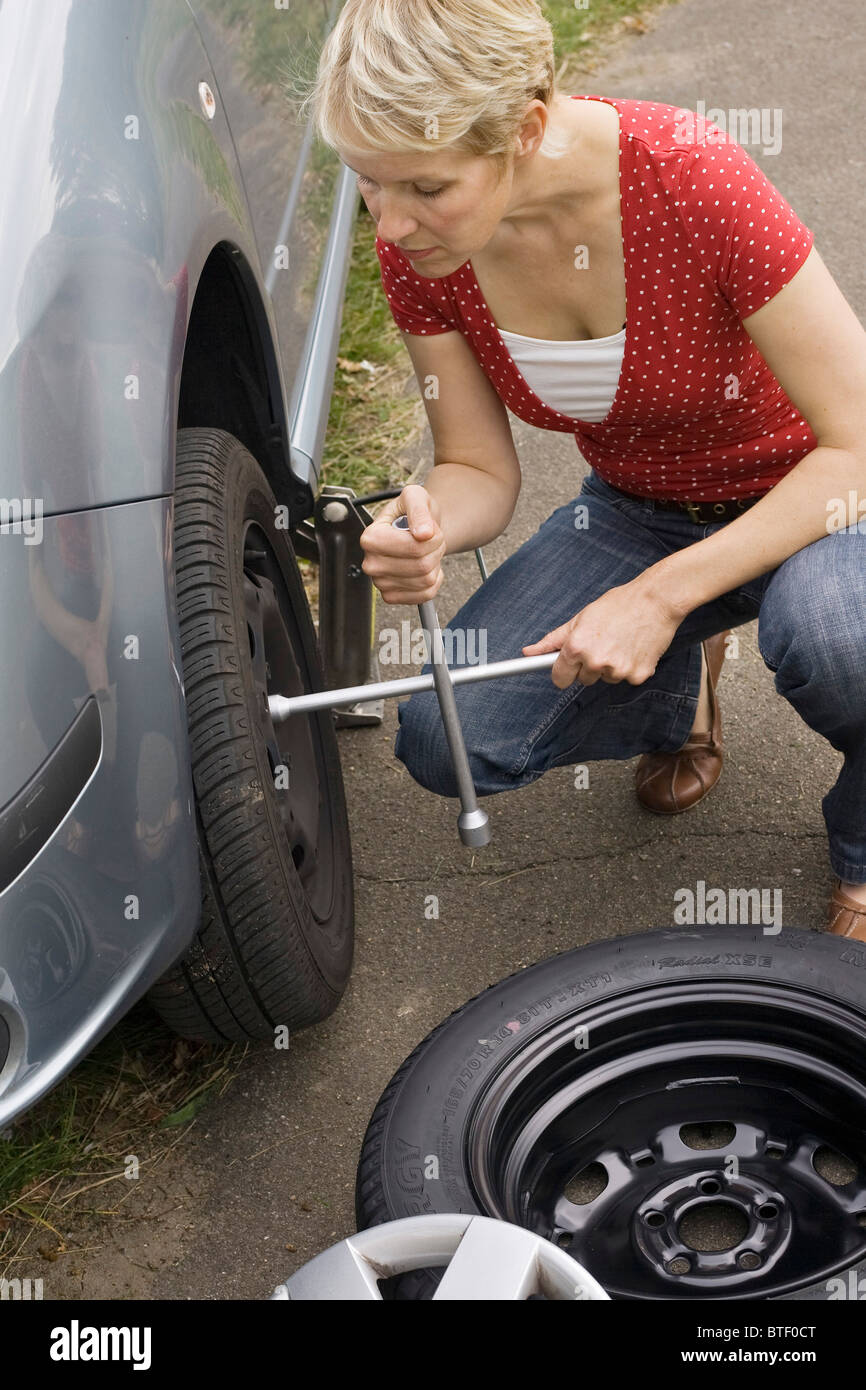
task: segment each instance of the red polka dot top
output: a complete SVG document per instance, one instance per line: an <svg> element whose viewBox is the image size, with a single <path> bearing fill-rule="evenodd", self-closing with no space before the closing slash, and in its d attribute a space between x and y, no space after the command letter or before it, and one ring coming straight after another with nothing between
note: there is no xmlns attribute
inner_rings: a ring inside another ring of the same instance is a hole
<svg viewBox="0 0 866 1390"><path fill-rule="evenodd" d="M741 145L698 113L650 101L583 96L574 99L609 101L620 116L620 193L627 308L623 363L612 407L601 422L584 422L554 410L530 390L500 336L468 261L450 276L423 278L395 245L375 238L383 284L397 327L415 335L461 331L505 405L520 418L540 428L572 432L583 458L611 485L636 494L683 500L760 496L818 444L811 427L783 390L740 321L773 297L804 263L814 236Z"/></svg>

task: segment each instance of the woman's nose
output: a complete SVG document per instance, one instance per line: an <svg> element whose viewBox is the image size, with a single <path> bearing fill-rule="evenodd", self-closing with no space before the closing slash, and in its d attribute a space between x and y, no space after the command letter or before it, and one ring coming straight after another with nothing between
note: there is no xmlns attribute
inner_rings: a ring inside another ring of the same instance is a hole
<svg viewBox="0 0 866 1390"><path fill-rule="evenodd" d="M377 233L382 240L388 242L396 242L413 236L419 225L417 220L401 212L398 206L394 205L387 199L380 197L378 207L375 213L377 224Z"/></svg>

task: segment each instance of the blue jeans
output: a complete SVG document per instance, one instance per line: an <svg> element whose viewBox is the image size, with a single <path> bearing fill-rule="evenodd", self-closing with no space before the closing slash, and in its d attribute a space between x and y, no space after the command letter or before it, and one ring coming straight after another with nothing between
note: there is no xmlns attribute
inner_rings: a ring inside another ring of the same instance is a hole
<svg viewBox="0 0 866 1390"><path fill-rule="evenodd" d="M788 558L779 567L692 611L683 621L651 678L642 685L575 682L562 691L553 684L549 670L454 687L476 791L480 797L527 785L553 767L602 759L627 759L646 751L676 751L686 741L695 719L700 682L702 640L758 617L758 644L764 663L774 672L776 689L808 724L845 756L839 777L822 802L833 870L843 881L866 883L866 522L824 536ZM611 588L630 581L660 559L708 536L725 524L696 525L683 513L656 509L651 501L630 499L590 471L577 498L557 508L527 541L491 574L447 625L452 633L485 633L487 662L519 656L523 645L538 640ZM422 786L445 797L457 797L457 788L434 692L419 692L399 705L395 754ZM577 527L576 505L586 507L585 526Z"/></svg>

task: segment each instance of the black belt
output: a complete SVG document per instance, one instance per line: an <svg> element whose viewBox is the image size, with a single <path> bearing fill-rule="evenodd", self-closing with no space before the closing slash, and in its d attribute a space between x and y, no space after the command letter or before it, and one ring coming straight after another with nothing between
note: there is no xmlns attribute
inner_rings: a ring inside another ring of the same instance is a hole
<svg viewBox="0 0 866 1390"><path fill-rule="evenodd" d="M652 503L656 509L684 511L695 524L713 524L734 519L760 500L764 494L749 498L726 499L714 502L706 501L680 501L647 497L617 489L626 497L635 500Z"/></svg>

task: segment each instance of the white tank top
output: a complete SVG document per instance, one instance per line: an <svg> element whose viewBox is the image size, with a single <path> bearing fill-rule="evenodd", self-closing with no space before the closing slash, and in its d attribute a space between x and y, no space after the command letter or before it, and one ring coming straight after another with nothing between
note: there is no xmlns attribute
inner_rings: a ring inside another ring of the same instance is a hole
<svg viewBox="0 0 866 1390"><path fill-rule="evenodd" d="M519 371L533 392L548 406L573 419L598 422L604 419L612 407L621 371L626 333L625 327L616 334L600 338L581 340L544 340L528 337L505 330L498 330Z"/></svg>

